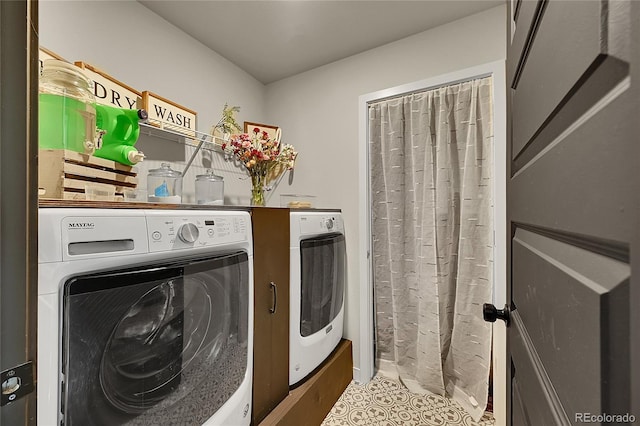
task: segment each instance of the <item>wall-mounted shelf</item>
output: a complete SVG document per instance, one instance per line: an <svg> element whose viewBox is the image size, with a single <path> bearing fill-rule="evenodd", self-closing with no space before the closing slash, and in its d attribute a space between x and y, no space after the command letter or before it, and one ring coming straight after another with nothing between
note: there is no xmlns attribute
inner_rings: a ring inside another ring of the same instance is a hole
<svg viewBox="0 0 640 426"><path fill-rule="evenodd" d="M196 131L190 131L189 134L185 134L183 129L168 123L154 121L148 122L140 121L140 134L146 136L157 138L189 146L197 147L201 141L205 141L201 149L222 153L221 145L225 142L222 138L216 137L210 134Z"/></svg>
<svg viewBox="0 0 640 426"><path fill-rule="evenodd" d="M208 133L196 131L188 131L187 135L183 129L170 124L156 121L140 121L140 134L136 146L147 155L148 162L153 160L174 162L178 164L186 163L191 159L197 157L199 152L212 165L207 167L213 167L217 170L223 170L228 173L244 176L244 171L235 163L224 158L223 151L221 146L225 141Z"/></svg>
<svg viewBox="0 0 640 426"><path fill-rule="evenodd" d="M200 167L200 173L204 172L203 168L212 168L219 174L225 176L235 176L241 179L249 179L247 172L240 163L225 156L221 146L226 140L207 133L185 130L169 123L155 121L149 122L140 121L140 136L136 145L147 155L149 161L167 161L186 166L190 160L194 161L193 166ZM290 174L285 171L274 181L266 191L266 201L268 202L283 179ZM195 176L188 176L189 181ZM209 165L203 164L206 160ZM198 152L202 153L198 157ZM189 173L193 173L190 169Z"/></svg>

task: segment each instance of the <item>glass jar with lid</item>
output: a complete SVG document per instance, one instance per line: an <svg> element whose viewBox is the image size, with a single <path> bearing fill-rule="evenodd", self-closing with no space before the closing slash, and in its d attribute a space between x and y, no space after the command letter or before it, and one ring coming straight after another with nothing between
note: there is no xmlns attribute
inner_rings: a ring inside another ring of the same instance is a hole
<svg viewBox="0 0 640 426"><path fill-rule="evenodd" d="M212 169L207 169L206 174L196 175L195 188L197 204L218 205L222 205L224 202L224 184L223 177L214 174Z"/></svg>
<svg viewBox="0 0 640 426"><path fill-rule="evenodd" d="M67 149L91 154L95 149L96 127L96 112L93 82L76 66L60 60L51 59L44 61L39 87L39 147L46 149Z"/></svg>
<svg viewBox="0 0 640 426"><path fill-rule="evenodd" d="M182 181L183 177L181 173L172 169L169 163L162 163L160 168L150 170L147 177L148 202L180 204L182 197Z"/></svg>

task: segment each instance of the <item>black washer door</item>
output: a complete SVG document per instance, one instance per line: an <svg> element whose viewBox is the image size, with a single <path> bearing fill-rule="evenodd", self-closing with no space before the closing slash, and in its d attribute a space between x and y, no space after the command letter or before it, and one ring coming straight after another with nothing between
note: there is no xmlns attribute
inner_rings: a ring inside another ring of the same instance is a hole
<svg viewBox="0 0 640 426"><path fill-rule="evenodd" d="M248 256L244 251L214 258L185 260L167 265L150 265L71 278L64 286L63 371L65 378L62 410L67 425L150 425L165 424L200 425L215 413L239 387L246 372L248 349Z"/></svg>

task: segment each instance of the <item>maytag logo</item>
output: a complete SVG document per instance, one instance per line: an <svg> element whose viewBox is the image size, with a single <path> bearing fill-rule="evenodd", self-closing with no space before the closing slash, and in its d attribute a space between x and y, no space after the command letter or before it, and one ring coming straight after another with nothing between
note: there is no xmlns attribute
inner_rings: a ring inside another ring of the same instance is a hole
<svg viewBox="0 0 640 426"><path fill-rule="evenodd" d="M90 222L73 222L68 224L68 229L94 229L95 225L94 223Z"/></svg>

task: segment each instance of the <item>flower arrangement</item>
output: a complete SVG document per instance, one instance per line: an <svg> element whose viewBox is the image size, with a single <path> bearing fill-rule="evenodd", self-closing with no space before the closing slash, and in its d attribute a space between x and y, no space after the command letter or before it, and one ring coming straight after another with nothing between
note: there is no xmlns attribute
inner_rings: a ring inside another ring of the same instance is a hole
<svg viewBox="0 0 640 426"><path fill-rule="evenodd" d="M284 144L277 140L270 139L268 133L255 127L251 135L245 133L232 135L229 143L223 143L222 148L227 159L239 161L249 174L252 184L252 191L251 204L265 206L264 192L267 182L267 178L280 168L291 171L294 167L297 153L292 145Z"/></svg>

